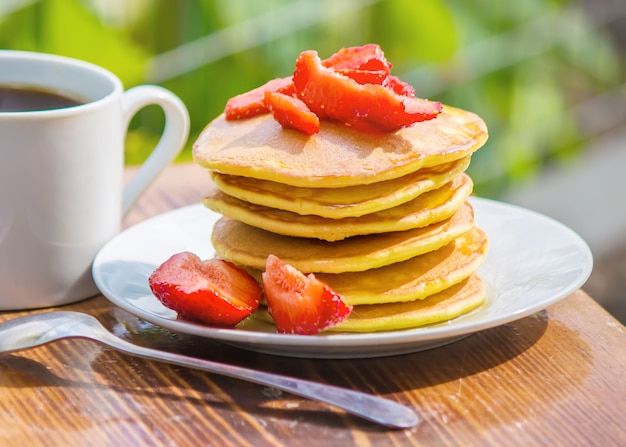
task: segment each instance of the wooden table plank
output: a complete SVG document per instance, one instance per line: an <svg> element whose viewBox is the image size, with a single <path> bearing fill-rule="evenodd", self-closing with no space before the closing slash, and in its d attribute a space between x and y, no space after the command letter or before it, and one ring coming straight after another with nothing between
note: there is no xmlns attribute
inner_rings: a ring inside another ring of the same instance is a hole
<svg viewBox="0 0 626 447"><path fill-rule="evenodd" d="M562 301L535 315L473 335L453 344L420 353L371 359L341 360L294 359L251 352L189 335L175 334L141 320L109 304L102 295L64 308L95 314L113 333L138 344L334 384L384 396L407 405L423 416L424 423L409 430L388 430L324 405L253 384L188 369L133 358L86 340L66 340L25 352L0 355L0 445L22 446L79 445L157 445L276 446L297 444L319 446L384 445L411 446L434 445L626 445L626 431L620 419L626 412L626 329L580 290ZM198 202L209 180L205 172L189 164L169 168L143 197L124 222L126 226L175 207ZM23 312L3 312L0 321L11 318Z"/></svg>

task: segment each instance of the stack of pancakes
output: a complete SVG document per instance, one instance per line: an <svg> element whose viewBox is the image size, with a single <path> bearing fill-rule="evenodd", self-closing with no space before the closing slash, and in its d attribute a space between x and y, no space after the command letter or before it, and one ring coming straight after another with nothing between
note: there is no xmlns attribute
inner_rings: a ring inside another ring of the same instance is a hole
<svg viewBox="0 0 626 447"><path fill-rule="evenodd" d="M322 122L320 132L312 136L284 129L268 114L239 121L226 121L222 115L208 125L194 144L193 153L195 161L210 170L214 182L203 201L207 207L223 215L213 228L212 241L216 251L223 258L245 267L259 278L268 254L273 254L305 273L312 273L340 294L346 303L354 306L350 318L331 330L360 332L404 329L449 320L480 306L485 300L485 288L476 273L486 254L487 236L474 223L473 209L467 200L472 190L472 181L465 173L472 153L480 148L487 139L487 128L479 116L463 110L446 106L438 117L392 133L372 134L357 132L338 124ZM254 316L271 319L266 309L261 308Z"/></svg>

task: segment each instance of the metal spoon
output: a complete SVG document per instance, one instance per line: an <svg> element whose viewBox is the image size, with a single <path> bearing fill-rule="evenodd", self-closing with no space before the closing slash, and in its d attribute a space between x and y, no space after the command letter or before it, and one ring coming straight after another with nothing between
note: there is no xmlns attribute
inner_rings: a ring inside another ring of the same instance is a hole
<svg viewBox="0 0 626 447"><path fill-rule="evenodd" d="M148 348L132 344L110 333L96 318L83 313L64 311L53 312L32 314L14 319L0 324L0 352L9 352L27 349L65 338L82 338L92 340L122 352L145 358L193 368L244 380L282 390L290 393L330 404L370 421L392 428L410 428L422 420L410 409L390 400L351 390L334 386L250 369Z"/></svg>

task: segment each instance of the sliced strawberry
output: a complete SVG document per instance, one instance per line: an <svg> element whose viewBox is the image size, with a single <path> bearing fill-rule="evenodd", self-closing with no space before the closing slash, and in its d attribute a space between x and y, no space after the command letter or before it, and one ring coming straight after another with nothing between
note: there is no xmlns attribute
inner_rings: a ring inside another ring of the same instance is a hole
<svg viewBox="0 0 626 447"><path fill-rule="evenodd" d="M394 91L398 95L410 97L415 98L415 91L413 87L409 84L401 80L395 76L389 75L382 84L384 86Z"/></svg>
<svg viewBox="0 0 626 447"><path fill-rule="evenodd" d="M348 77L354 80L360 84L372 84L383 85L388 77L388 73L382 70L377 70L373 71L356 69L336 69L335 71L340 74Z"/></svg>
<svg viewBox="0 0 626 447"><path fill-rule="evenodd" d="M280 92L288 94L293 94L294 88L291 77L274 79L257 88L229 99L226 104L224 112L227 120L236 120L250 118L257 115L270 112L264 103L264 95L266 91L276 92Z"/></svg>
<svg viewBox="0 0 626 447"><path fill-rule="evenodd" d="M162 304L178 313L178 317L221 326L234 326L252 313L259 305L262 295L260 285L244 270L227 261L216 259L203 261L191 252L183 252L174 255L158 267L149 278L149 285L153 293Z"/></svg>
<svg viewBox="0 0 626 447"><path fill-rule="evenodd" d="M264 289L269 311L273 318L279 333L289 333L307 335L316 334L340 323L348 317L353 307L344 303L340 295L333 291L325 284L317 279L313 274L305 275L292 266L273 255L269 255L266 261L266 270L262 275Z"/></svg>
<svg viewBox="0 0 626 447"><path fill-rule="evenodd" d="M324 66L315 51L309 50L301 53L297 60L293 78L297 96L320 118L328 118L350 126L361 128L372 128L387 132L397 130L417 122L435 118L442 110L441 103L418 98L399 95L389 88L373 84L363 85Z"/></svg>
<svg viewBox="0 0 626 447"><path fill-rule="evenodd" d="M387 61L381 48L375 44L367 44L362 46L350 47L341 49L330 57L322 61L322 65L328 68L332 68L337 70L346 69L354 69L366 71L384 71L387 75L390 72L392 65Z"/></svg>
<svg viewBox="0 0 626 447"><path fill-rule="evenodd" d="M285 128L295 129L310 135L314 134L319 132L320 126L319 118L309 110L305 103L295 97L275 92L265 92L264 101L275 119L279 123Z"/></svg>

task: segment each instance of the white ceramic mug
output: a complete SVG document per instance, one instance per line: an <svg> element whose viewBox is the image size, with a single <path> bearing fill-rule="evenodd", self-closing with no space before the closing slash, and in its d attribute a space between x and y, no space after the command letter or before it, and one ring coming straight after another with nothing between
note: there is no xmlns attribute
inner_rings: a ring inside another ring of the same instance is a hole
<svg viewBox="0 0 626 447"><path fill-rule="evenodd" d="M0 111L0 310L13 310L55 306L74 302L97 294L91 275L91 263L98 250L120 230L122 218L156 175L176 157L188 138L189 116L184 104L174 94L160 87L147 85L135 87L125 91L119 79L107 70L82 61L46 54L15 51L0 51L0 86L18 85L62 92L82 99L84 103L76 106L42 111ZM130 119L142 108L154 103L164 110L165 124L162 136L152 153L127 186L123 186L124 142Z"/></svg>

